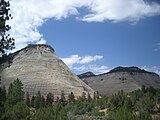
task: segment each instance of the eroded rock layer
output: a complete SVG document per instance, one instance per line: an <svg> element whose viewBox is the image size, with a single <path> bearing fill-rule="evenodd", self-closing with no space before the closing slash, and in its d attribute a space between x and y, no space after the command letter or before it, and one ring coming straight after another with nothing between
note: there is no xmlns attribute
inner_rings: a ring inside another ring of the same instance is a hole
<svg viewBox="0 0 160 120"><path fill-rule="evenodd" d="M36 95L39 90L44 97L45 95L50 92L54 94L55 95L60 95L63 90L66 96L72 92L76 95L74 96L79 96L84 92L88 93L93 94L93 90L82 81L73 73L70 70L56 55L54 49L48 45L30 45L25 48L11 55L11 59L5 63L1 64L1 70L0 74L2 81L2 85L4 85L8 88L9 84L14 80L18 78L21 80L24 85L24 91L29 93L31 96Z"/></svg>

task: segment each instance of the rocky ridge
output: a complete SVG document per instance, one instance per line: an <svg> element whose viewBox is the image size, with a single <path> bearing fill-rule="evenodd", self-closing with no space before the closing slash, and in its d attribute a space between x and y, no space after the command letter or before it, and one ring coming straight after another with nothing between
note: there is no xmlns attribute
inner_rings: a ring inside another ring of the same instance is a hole
<svg viewBox="0 0 160 120"><path fill-rule="evenodd" d="M77 76L82 79L83 78L95 76L95 74L91 72L88 72L78 75Z"/></svg>
<svg viewBox="0 0 160 120"><path fill-rule="evenodd" d="M96 91L100 91L98 92L102 95L111 95L116 93L121 90L122 90L125 92L131 92L138 89L141 89L142 86L150 87L151 86L155 88L160 88L160 78L158 74L151 72L146 71L134 66L132 67L119 67L115 68L107 73L102 74L89 77L88 76L86 77L81 78L83 81L93 89ZM84 73L83 75L85 75ZM80 74L79 76L81 76Z"/></svg>

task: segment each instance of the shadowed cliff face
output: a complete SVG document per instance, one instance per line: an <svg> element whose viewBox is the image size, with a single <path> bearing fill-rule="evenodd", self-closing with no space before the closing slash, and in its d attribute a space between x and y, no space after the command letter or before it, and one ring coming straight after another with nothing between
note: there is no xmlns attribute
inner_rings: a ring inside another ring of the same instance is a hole
<svg viewBox="0 0 160 120"><path fill-rule="evenodd" d="M121 90L122 90L125 92L130 92L139 89L144 85L147 87L153 86L155 88L160 88L160 78L156 73L148 72L144 70L142 70L136 67L118 67L114 69L107 73L90 77L83 77L82 80L93 89L96 91L100 91L98 92L102 95L111 95L116 93Z"/></svg>
<svg viewBox="0 0 160 120"><path fill-rule="evenodd" d="M50 92L54 94L55 95L60 95L62 90L67 95L71 93L72 92L76 95L74 96L79 96L84 92L88 93L93 94L93 90L83 82L73 73L70 70L56 55L54 51L54 49L47 45L29 45L29 46L17 52L12 54L12 58L9 63L7 62L2 64L1 66L1 70L0 75L2 79L2 85L4 85L8 87L10 83L14 80L18 78L21 80L24 85L24 91L26 92L28 91L30 95L36 95L39 90L40 90L41 94L45 96L46 94Z"/></svg>

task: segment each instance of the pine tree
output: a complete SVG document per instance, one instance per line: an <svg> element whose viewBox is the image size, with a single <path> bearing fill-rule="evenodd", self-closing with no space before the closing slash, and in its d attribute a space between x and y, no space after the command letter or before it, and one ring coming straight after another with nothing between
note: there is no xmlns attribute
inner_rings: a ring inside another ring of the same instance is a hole
<svg viewBox="0 0 160 120"><path fill-rule="evenodd" d="M61 91L61 97L60 101L64 106L65 104L65 100L66 102L65 95L64 91Z"/></svg>
<svg viewBox="0 0 160 120"><path fill-rule="evenodd" d="M99 99L100 95L99 96L99 91L96 91L96 99Z"/></svg>
<svg viewBox="0 0 160 120"><path fill-rule="evenodd" d="M1 87L1 82L0 85L0 105L1 103L6 101L6 91L5 86Z"/></svg>
<svg viewBox="0 0 160 120"><path fill-rule="evenodd" d="M86 93L84 91L81 96L81 100L86 100Z"/></svg>
<svg viewBox="0 0 160 120"><path fill-rule="evenodd" d="M45 107L46 105L44 96L42 96L41 99L41 107Z"/></svg>
<svg viewBox="0 0 160 120"><path fill-rule="evenodd" d="M51 106L53 104L54 98L53 94L52 93L48 93L47 96L46 100L46 104L47 106Z"/></svg>
<svg viewBox="0 0 160 120"><path fill-rule="evenodd" d="M142 89L141 87L142 92L146 93L144 92L146 92L146 88L145 85L142 85Z"/></svg>
<svg viewBox="0 0 160 120"><path fill-rule="evenodd" d="M92 100L90 93L88 93L88 98L87 96L89 102L90 101Z"/></svg>
<svg viewBox="0 0 160 120"><path fill-rule="evenodd" d="M14 81L13 84L11 83L8 90L7 100L6 101L7 105L10 105L7 107L10 107L17 104L17 102L20 102L24 100L23 83L22 85L22 82L18 79Z"/></svg>
<svg viewBox="0 0 160 120"><path fill-rule="evenodd" d="M70 103L74 103L75 101L75 97L72 91L68 96L68 100Z"/></svg>
<svg viewBox="0 0 160 120"><path fill-rule="evenodd" d="M30 105L32 107L36 107L34 106L35 100L35 96L32 96L31 102Z"/></svg>
<svg viewBox="0 0 160 120"><path fill-rule="evenodd" d="M99 99L100 96L98 91L96 91L95 93L94 91L93 99L95 100Z"/></svg>
<svg viewBox="0 0 160 120"><path fill-rule="evenodd" d="M30 100L30 96L28 92L26 94L26 102L27 106L31 107L30 106L30 103L31 105Z"/></svg>
<svg viewBox="0 0 160 120"><path fill-rule="evenodd" d="M42 97L40 92L39 90L36 97L35 95L34 107L37 109L41 107L42 107Z"/></svg>
<svg viewBox="0 0 160 120"><path fill-rule="evenodd" d="M1 116L4 114L5 110L4 104L6 100L6 91L4 85L2 88L1 85L1 78L0 81L0 118L1 120Z"/></svg>
<svg viewBox="0 0 160 120"><path fill-rule="evenodd" d="M96 92L94 92L93 99L96 100Z"/></svg>
<svg viewBox="0 0 160 120"><path fill-rule="evenodd" d="M29 108L24 101L20 101L22 102L19 102L15 105L14 105L12 109L9 110L6 114L6 118L4 119L11 120L27 120L27 118L30 114L30 109Z"/></svg>
<svg viewBox="0 0 160 120"><path fill-rule="evenodd" d="M9 36L11 35L5 33L11 29L11 27L5 23L10 19L12 19L11 14L9 14L10 6L9 0L8 2L4 0L1 0L0 3L0 56L3 56L5 54L5 50L9 50L14 48L14 39Z"/></svg>

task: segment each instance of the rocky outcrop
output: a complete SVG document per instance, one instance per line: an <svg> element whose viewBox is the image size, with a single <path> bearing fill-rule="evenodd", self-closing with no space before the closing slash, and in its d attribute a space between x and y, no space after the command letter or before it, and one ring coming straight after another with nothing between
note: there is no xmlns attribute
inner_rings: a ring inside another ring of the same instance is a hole
<svg viewBox="0 0 160 120"><path fill-rule="evenodd" d="M10 60L0 65L0 74L2 81L2 85L4 85L8 88L9 84L14 80L18 78L21 80L24 85L24 91L29 93L31 96L36 95L39 90L43 96L50 92L54 94L55 95L60 95L63 90L66 96L72 92L76 95L74 96L79 96L84 92L88 93L88 91L91 95L93 94L93 90L88 86L73 73L70 70L56 55L54 50L51 46L47 45L30 45L25 48L10 55Z"/></svg>
<svg viewBox="0 0 160 120"><path fill-rule="evenodd" d="M77 76L82 79L83 78L95 76L95 74L91 72L88 72L78 75Z"/></svg>
<svg viewBox="0 0 160 120"><path fill-rule="evenodd" d="M122 90L125 92L130 92L141 88L143 85L147 87L152 86L155 88L160 88L160 77L156 73L148 72L144 70L140 69L137 67L118 67L114 69L107 73L90 77L86 77L81 79L85 82L92 88L96 91L100 91L98 92L102 95L111 95L116 93L121 90Z"/></svg>

